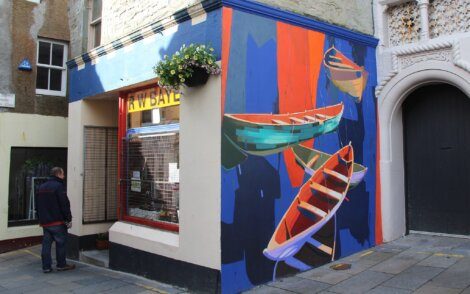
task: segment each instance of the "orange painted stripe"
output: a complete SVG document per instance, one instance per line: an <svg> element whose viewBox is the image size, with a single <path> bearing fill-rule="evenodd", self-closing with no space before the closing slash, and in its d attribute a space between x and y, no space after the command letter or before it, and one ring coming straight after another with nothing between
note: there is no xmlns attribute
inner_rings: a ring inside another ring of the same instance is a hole
<svg viewBox="0 0 470 294"><path fill-rule="evenodd" d="M227 76L229 68L230 45L231 37L232 18L233 12L232 8L223 7L222 12L222 53L221 59L222 57L221 64L222 69L221 76L222 80L221 81L221 115L223 116L225 109L226 88L227 82Z"/></svg>
<svg viewBox="0 0 470 294"><path fill-rule="evenodd" d="M381 206L381 186L380 163L381 156L380 149L380 124L378 116L378 106L376 106L376 129L377 127L376 136L376 142L377 140L376 149L376 185L375 208L376 212L375 227L375 242L377 246L383 243L382 219Z"/></svg>
<svg viewBox="0 0 470 294"><path fill-rule="evenodd" d="M316 107L316 98L318 78L321 67L325 35L323 34L280 22L277 22L277 52L278 74L279 106L279 113L286 113L302 111ZM289 149L284 152L284 159L292 186L297 187L302 185L304 174L304 170L296 164L293 151ZM308 143L312 148L313 144L313 139Z"/></svg>

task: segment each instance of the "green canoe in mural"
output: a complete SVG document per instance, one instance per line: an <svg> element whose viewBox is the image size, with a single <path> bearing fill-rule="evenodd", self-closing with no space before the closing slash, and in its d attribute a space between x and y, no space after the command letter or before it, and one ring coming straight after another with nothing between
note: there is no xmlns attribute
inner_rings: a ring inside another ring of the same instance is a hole
<svg viewBox="0 0 470 294"><path fill-rule="evenodd" d="M302 166L307 174L311 175L327 161L332 155L318 150L313 149L300 145L296 145L291 147L295 156L297 163ZM363 179L367 171L367 167L357 163L353 163L353 173L351 177L349 189L356 187Z"/></svg>
<svg viewBox="0 0 470 294"><path fill-rule="evenodd" d="M254 155L263 156L279 153L288 147L336 130L341 119L344 107L342 103L336 105L294 113L280 114L225 114L223 120L223 133L224 137L242 152Z"/></svg>

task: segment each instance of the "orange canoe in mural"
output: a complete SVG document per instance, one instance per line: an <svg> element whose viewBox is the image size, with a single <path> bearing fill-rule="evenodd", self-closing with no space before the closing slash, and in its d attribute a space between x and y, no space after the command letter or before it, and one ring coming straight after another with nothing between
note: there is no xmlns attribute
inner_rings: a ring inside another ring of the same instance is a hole
<svg viewBox="0 0 470 294"><path fill-rule="evenodd" d="M361 102L362 94L367 82L368 73L364 68L358 65L349 59L333 46L325 52L323 62L328 72L328 76L335 86L341 90L356 98L355 100L357 103Z"/></svg>
<svg viewBox="0 0 470 294"><path fill-rule="evenodd" d="M295 264L294 267L301 268L302 262L293 257L307 242L330 256L334 254L334 249L314 239L313 236L333 217L344 200L350 184L350 180L353 172L354 157L353 146L347 145L334 154L319 168L315 172L312 176L301 188L288 209L279 223L267 247L263 252L265 256L274 261L284 261L288 264Z"/></svg>

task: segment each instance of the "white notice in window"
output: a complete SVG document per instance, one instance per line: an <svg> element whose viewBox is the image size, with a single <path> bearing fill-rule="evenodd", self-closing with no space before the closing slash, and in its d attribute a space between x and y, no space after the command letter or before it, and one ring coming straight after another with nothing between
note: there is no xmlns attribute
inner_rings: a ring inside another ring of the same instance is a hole
<svg viewBox="0 0 470 294"><path fill-rule="evenodd" d="M13 108L15 107L15 94L1 94L0 92L0 107L4 107Z"/></svg>
<svg viewBox="0 0 470 294"><path fill-rule="evenodd" d="M173 183L179 183L179 173L178 164L176 163L169 163L169 177L168 182Z"/></svg>

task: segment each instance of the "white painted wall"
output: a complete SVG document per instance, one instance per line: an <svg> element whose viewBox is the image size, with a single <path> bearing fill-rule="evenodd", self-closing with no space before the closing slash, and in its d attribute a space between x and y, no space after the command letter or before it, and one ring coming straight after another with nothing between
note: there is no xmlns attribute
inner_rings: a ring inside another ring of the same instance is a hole
<svg viewBox="0 0 470 294"><path fill-rule="evenodd" d="M68 154L68 172L67 191L71 204L71 209L73 217L72 228L69 232L77 236L89 235L104 232L108 230L112 223L92 224L82 224L83 192L83 140L84 126L96 126L117 127L118 109L117 96L115 100L82 100L75 102L69 104L69 112L68 141L69 145Z"/></svg>
<svg viewBox="0 0 470 294"><path fill-rule="evenodd" d="M0 213L0 240L5 240L25 237L42 235L42 231L38 225L15 227L8 228L8 198L9 182L10 160L11 147L67 147L67 118L62 117L9 113L0 113Z"/></svg>
<svg viewBox="0 0 470 294"><path fill-rule="evenodd" d="M144 251L195 264L215 269L221 269L221 226L220 222L221 212L221 201L220 196L221 186L221 87L220 76L212 76L204 87L192 89L185 89L180 108L180 229L179 234L133 224L118 222L110 229L110 241Z"/></svg>

